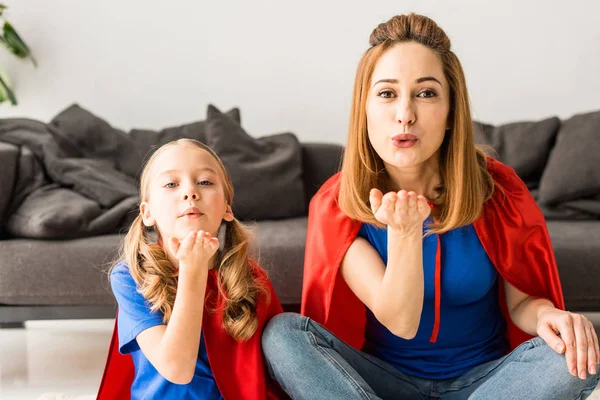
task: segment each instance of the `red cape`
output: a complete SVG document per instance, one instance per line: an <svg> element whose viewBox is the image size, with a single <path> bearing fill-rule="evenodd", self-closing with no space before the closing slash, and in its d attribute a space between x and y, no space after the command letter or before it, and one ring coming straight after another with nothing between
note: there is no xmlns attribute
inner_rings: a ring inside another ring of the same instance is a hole
<svg viewBox="0 0 600 400"><path fill-rule="evenodd" d="M262 280L270 293L270 302L267 304L265 295L261 295L257 306L257 313L259 322L258 329L251 339L245 342L238 342L229 335L222 326L222 312L207 312L206 305L215 310L218 293L215 274L209 274L206 293L205 309L202 326L209 362L218 387L225 400L254 399L258 400L277 398L281 395L278 386L267 377L261 347L261 336L266 322L276 315L283 312L282 308L272 286L265 273L257 264L252 263L256 278ZM134 364L130 355L124 355L119 352L117 325L116 320L105 369L97 397L98 400L130 400L131 387L134 377Z"/></svg>
<svg viewBox="0 0 600 400"><path fill-rule="evenodd" d="M474 227L486 253L502 277L519 290L531 296L549 299L558 309L564 309L564 302L557 268L544 217L525 185L512 169L489 157L487 167L495 182L496 187L492 198L484 204L483 214L474 222ZM343 257L355 238L362 224L350 218L339 209L337 202L341 172L329 179L313 198L310 204L305 260L301 313L322 324L347 343L358 349L363 346L366 319L365 306L353 293L338 272ZM508 313L502 280L499 286L499 300L503 315L507 322L507 336L512 349L532 337L515 326Z"/></svg>

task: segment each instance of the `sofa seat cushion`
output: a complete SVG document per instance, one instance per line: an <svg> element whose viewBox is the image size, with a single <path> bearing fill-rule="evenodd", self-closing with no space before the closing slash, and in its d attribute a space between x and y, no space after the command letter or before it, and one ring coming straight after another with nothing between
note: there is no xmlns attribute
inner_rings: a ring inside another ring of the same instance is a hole
<svg viewBox="0 0 600 400"><path fill-rule="evenodd" d="M13 305L110 305L114 304L107 273L114 260L122 235L106 235L82 239L54 241L15 239L0 241L0 304ZM263 221L256 224L255 229L256 238L251 247L251 255L258 259L268 273L280 300L284 304L299 304L301 297L304 251L307 223L306 216L292 219ZM261 250L257 252L257 244Z"/></svg>
<svg viewBox="0 0 600 400"><path fill-rule="evenodd" d="M258 260L261 265L267 272L279 299L282 304L300 304L301 299L305 244L308 220L306 216L281 220L269 220L257 222L255 230L256 240L250 251L252 256ZM261 252L256 252L258 244Z"/></svg>
<svg viewBox="0 0 600 400"><path fill-rule="evenodd" d="M548 221L547 223L557 262L567 309L571 311L600 311L600 252L600 221L564 221Z"/></svg>
<svg viewBox="0 0 600 400"><path fill-rule="evenodd" d="M115 258L121 236L117 235L106 235L81 239L54 241L23 239L0 240L0 303L10 305L105 305L114 304L107 273Z"/></svg>

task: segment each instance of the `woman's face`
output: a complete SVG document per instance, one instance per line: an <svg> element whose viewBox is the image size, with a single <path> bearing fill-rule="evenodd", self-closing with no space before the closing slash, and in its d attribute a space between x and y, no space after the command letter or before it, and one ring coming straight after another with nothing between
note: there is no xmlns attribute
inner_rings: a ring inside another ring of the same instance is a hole
<svg viewBox="0 0 600 400"><path fill-rule="evenodd" d="M449 125L448 119L450 103L449 88L440 59L431 49L414 42L407 42L394 45L383 54L377 62L372 76L366 106L368 137L374 149L383 160L387 168L403 169L422 166L426 162L433 160L437 162L438 152Z"/></svg>

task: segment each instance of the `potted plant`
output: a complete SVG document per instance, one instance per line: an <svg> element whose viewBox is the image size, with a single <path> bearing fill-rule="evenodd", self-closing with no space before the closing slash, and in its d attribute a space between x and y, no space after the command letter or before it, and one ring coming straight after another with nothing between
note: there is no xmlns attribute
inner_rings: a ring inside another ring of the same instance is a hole
<svg viewBox="0 0 600 400"><path fill-rule="evenodd" d="M2 29L0 32L0 44L4 45L12 54L21 59L30 59L35 67L37 67L36 61L29 48L17 33L10 23L4 18L3 14L7 7L5 4L0 3L0 25ZM6 73L5 73L0 66L0 104L6 101L10 101L13 105L17 105L17 101Z"/></svg>

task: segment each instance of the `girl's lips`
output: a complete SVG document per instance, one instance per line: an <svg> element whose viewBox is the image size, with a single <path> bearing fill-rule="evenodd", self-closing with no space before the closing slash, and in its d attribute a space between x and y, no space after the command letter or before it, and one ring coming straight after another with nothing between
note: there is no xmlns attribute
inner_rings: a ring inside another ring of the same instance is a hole
<svg viewBox="0 0 600 400"><path fill-rule="evenodd" d="M204 215L205 214L199 213L191 213L181 216L183 217L191 219L195 219L200 217Z"/></svg>

